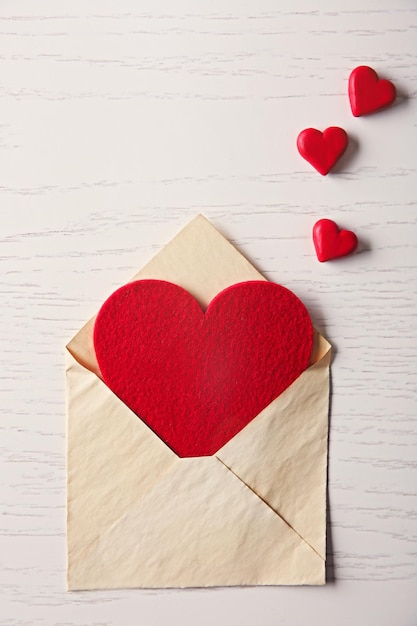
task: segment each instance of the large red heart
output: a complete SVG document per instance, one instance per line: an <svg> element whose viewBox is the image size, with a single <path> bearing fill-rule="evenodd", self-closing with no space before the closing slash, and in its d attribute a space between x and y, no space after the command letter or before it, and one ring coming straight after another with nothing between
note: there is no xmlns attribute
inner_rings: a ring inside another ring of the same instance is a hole
<svg viewBox="0 0 417 626"><path fill-rule="evenodd" d="M247 424L290 385L308 366L312 348L313 328L306 308L294 294L282 286L264 281L253 281L236 284L219 293L212 301L205 312L189 293L177 285L160 280L141 280L127 284L112 294L102 307L95 322L94 342L97 359L103 379L113 392L127 405L168 445L181 457L212 455Z"/></svg>
<svg viewBox="0 0 417 626"><path fill-rule="evenodd" d="M393 83L384 79L380 80L377 73L371 68L367 66L359 66L352 71L349 78L348 87L348 91L351 108L353 115L357 117L368 114L390 105L395 100L396 94L396 89Z"/></svg>
<svg viewBox="0 0 417 626"><path fill-rule="evenodd" d="M331 169L344 152L348 144L348 135L342 128L336 127L329 127L322 132L313 128L307 128L300 132L297 138L297 148L302 157L310 163L321 175L326 175Z"/></svg>
<svg viewBox="0 0 417 626"><path fill-rule="evenodd" d="M320 262L324 262L333 259L345 256L351 253L356 249L358 242L356 235L352 231L344 230L340 230L335 222L329 219L321 219L313 226L313 241L315 246L317 257Z"/></svg>

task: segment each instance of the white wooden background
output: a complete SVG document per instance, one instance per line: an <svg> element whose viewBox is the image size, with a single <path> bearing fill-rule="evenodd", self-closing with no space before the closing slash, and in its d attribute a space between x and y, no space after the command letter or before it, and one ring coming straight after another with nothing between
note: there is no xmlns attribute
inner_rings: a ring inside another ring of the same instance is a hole
<svg viewBox="0 0 417 626"><path fill-rule="evenodd" d="M415 0L285 1L97 0L0 1L0 115L1 409L0 626L220 625L302 625L409 626L417 624L416 380L417 56L417 5ZM72 593L65 592L65 475L64 344L95 311L112 289L126 280L199 211L206 215L267 277L294 289L310 309L313 320L335 346L329 465L329 584L323 588L255 588L157 592L135 591ZM347 76L358 64L368 64L396 84L400 97L391 109L366 118L352 118L347 97ZM299 131L308 126L321 128L339 124L351 135L351 146L333 174L323 178L299 157L294 144ZM309 234L315 221L325 216L358 233L361 244L358 254L337 262L318 264Z"/></svg>

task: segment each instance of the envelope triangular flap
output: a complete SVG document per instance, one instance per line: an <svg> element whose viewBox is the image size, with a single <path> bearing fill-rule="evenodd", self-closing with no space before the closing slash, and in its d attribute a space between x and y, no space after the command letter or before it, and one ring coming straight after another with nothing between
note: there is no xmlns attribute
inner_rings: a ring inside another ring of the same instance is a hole
<svg viewBox="0 0 417 626"><path fill-rule="evenodd" d="M324 562L291 528L237 478L215 456L181 460L122 518L97 540L69 572L69 585L71 589L96 589L126 587L143 587L148 588L292 584L324 584Z"/></svg>
<svg viewBox="0 0 417 626"><path fill-rule="evenodd" d="M319 336L318 360L303 373L296 381L218 452L216 456L262 498L324 559L326 538L326 483L330 345Z"/></svg>
<svg viewBox="0 0 417 626"><path fill-rule="evenodd" d="M267 280L253 266L206 218L198 214L188 225L134 276L133 280L148 278L153 278L170 281L181 286L194 296L204 309L217 294L228 286L241 282L253 280Z"/></svg>
<svg viewBox="0 0 417 626"><path fill-rule="evenodd" d="M156 279L168 281L181 286L194 296L204 309L211 301L223 289L237 283L252 280L267 280L229 243L203 215L198 215L181 231L137 273L133 276L131 280L148 279ZM93 335L94 317L77 333L67 346L70 351L80 363L100 376L93 343Z"/></svg>
<svg viewBox="0 0 417 626"><path fill-rule="evenodd" d="M99 378L78 363L71 355L67 352L67 382L69 391L67 401L67 441L68 459L67 482L67 536L69 564L75 562L92 541L105 531L131 508L131 507L179 458L125 405L115 396Z"/></svg>

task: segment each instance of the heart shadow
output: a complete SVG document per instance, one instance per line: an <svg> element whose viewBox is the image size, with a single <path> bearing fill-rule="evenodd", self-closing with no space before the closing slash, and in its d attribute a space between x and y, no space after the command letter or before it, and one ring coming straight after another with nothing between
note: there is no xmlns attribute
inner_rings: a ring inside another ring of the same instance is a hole
<svg viewBox="0 0 417 626"><path fill-rule="evenodd" d="M382 110L387 112L392 109L392 110L405 105L409 105L411 100L409 95L408 94L405 90L401 88L399 90L397 87L396 94L396 98L392 104L388 107L387 108Z"/></svg>
<svg viewBox="0 0 417 626"><path fill-rule="evenodd" d="M347 164L351 163L354 160L358 153L360 144L358 139L354 136L349 133L349 141L346 150L329 173L329 175L345 173L347 168Z"/></svg>
<svg viewBox="0 0 417 626"><path fill-rule="evenodd" d="M367 238L363 238L361 235L360 239L358 236L358 246L355 252L355 255L361 254L363 253L372 251L372 247L369 239Z"/></svg>

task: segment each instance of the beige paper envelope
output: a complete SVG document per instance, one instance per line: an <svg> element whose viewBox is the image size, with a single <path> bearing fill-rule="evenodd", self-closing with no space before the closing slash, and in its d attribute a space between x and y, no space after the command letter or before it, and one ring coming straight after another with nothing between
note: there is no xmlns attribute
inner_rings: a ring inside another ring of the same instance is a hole
<svg viewBox="0 0 417 626"><path fill-rule="evenodd" d="M212 457L180 458L110 391L100 378L92 341L93 319L67 345L68 486L67 497L68 589L160 588L253 585L319 585L325 582L326 491L330 345L316 332L311 366L283 393ZM156 278L171 281L184 287L205 307L219 291L236 282L264 279L251 265L203 216L198 216L133 278Z"/></svg>

